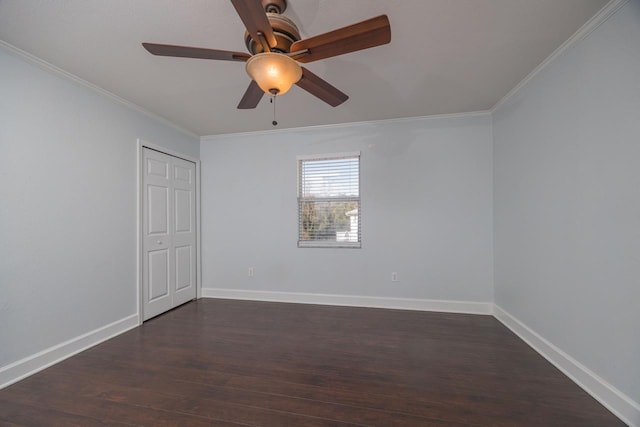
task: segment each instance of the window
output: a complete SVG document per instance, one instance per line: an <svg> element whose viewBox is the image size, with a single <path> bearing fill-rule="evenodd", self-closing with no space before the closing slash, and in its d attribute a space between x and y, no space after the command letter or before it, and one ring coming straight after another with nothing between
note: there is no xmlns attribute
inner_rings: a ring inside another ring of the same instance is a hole
<svg viewBox="0 0 640 427"><path fill-rule="evenodd" d="M359 153L346 153L341 154L298 158L298 227L299 233L298 247L342 247L357 248L361 247L361 213L359 183Z"/></svg>

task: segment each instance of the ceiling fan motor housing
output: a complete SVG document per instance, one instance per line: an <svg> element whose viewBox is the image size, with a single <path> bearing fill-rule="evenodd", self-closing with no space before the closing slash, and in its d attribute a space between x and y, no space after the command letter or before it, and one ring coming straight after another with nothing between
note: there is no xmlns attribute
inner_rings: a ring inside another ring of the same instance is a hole
<svg viewBox="0 0 640 427"><path fill-rule="evenodd" d="M272 29L277 42L276 46L272 47L271 50L275 52L289 53L291 44L301 39L299 31L295 23L285 16L278 13L267 12L267 17ZM264 52L264 50L260 42L252 39L247 30L245 33L245 43L248 50L253 55Z"/></svg>

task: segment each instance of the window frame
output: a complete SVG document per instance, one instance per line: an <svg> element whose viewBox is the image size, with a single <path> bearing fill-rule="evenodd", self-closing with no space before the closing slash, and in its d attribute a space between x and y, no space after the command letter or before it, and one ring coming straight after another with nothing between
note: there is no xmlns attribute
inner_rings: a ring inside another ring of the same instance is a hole
<svg viewBox="0 0 640 427"><path fill-rule="evenodd" d="M297 244L298 248L337 248L358 249L362 247L362 224L361 215L362 211L361 188L361 151L353 152L327 153L320 154L302 155L298 155L296 159L297 179L297 208L298 212L297 216L298 220L297 225L298 229L297 234L298 235ZM353 197L349 196L339 197L326 197L314 198L313 200L319 202L344 202L353 201L357 202L358 215L357 224L357 242L340 241L334 240L301 240L302 209L301 204L309 199L302 196L302 163L306 161L327 161L345 159L356 158L358 163L358 195Z"/></svg>

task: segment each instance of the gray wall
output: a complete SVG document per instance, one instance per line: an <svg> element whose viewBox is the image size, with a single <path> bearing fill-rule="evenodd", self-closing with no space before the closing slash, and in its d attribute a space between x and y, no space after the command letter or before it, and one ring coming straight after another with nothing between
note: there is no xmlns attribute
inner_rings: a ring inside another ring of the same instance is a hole
<svg viewBox="0 0 640 427"><path fill-rule="evenodd" d="M0 367L136 313L136 175L137 137L195 157L199 156L199 141L73 81L24 61L8 51L0 48Z"/></svg>
<svg viewBox="0 0 640 427"><path fill-rule="evenodd" d="M585 39L556 59L494 113L495 221L495 299L497 304L543 337L636 401L640 402L640 56L640 2L635 0L628 3Z"/></svg>
<svg viewBox="0 0 640 427"><path fill-rule="evenodd" d="M640 1L632 0L585 39L556 59L489 117L432 118L208 138L201 142L67 79L0 51L0 367L136 313L136 138L140 138L192 156L202 158L203 286L209 288L485 302L494 301L503 309L634 400L640 402L640 257L640 142ZM296 155L362 151L363 249L297 249L296 244ZM391 283L390 272L398 271L400 282ZM255 277L247 278L247 267L255 268Z"/></svg>
<svg viewBox="0 0 640 427"><path fill-rule="evenodd" d="M266 133L205 138L201 144L202 192L203 287L247 290L485 302L492 302L492 163L491 118L486 115L475 117L418 119ZM323 249L297 248L297 155L320 154L361 151L362 249ZM398 272L400 282L390 282L391 271ZM254 267L255 277L247 278L247 267Z"/></svg>

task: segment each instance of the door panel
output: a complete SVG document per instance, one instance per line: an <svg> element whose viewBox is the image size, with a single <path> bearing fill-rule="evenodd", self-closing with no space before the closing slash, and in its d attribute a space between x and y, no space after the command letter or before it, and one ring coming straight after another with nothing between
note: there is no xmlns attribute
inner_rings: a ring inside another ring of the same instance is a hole
<svg viewBox="0 0 640 427"><path fill-rule="evenodd" d="M191 286L192 284L192 276L190 267L192 263L192 247L190 246L176 247L176 290L180 291Z"/></svg>
<svg viewBox="0 0 640 427"><path fill-rule="evenodd" d="M148 158L147 161L147 172L149 175L153 175L167 179L168 178L169 164L165 161Z"/></svg>
<svg viewBox="0 0 640 427"><path fill-rule="evenodd" d="M190 184L192 183L192 170L179 165L175 165L174 172L174 179L177 181L187 182L185 183Z"/></svg>
<svg viewBox="0 0 640 427"><path fill-rule="evenodd" d="M146 320L196 297L196 262L195 197L195 164L154 150L143 148L143 222L143 281L143 320Z"/></svg>
<svg viewBox="0 0 640 427"><path fill-rule="evenodd" d="M147 218L148 224L148 235L161 234L167 234L168 230L169 200L168 188L154 185L149 185L147 188L148 207L149 206Z"/></svg>
<svg viewBox="0 0 640 427"><path fill-rule="evenodd" d="M176 222L175 220L176 227L175 229L176 233L185 233L191 232L192 228L191 223L192 216L191 203L191 192L186 190L176 189L175 192L175 214Z"/></svg>
<svg viewBox="0 0 640 427"><path fill-rule="evenodd" d="M148 253L149 263L149 303L161 297L168 296L169 294L169 256L167 248L155 251L151 251Z"/></svg>

